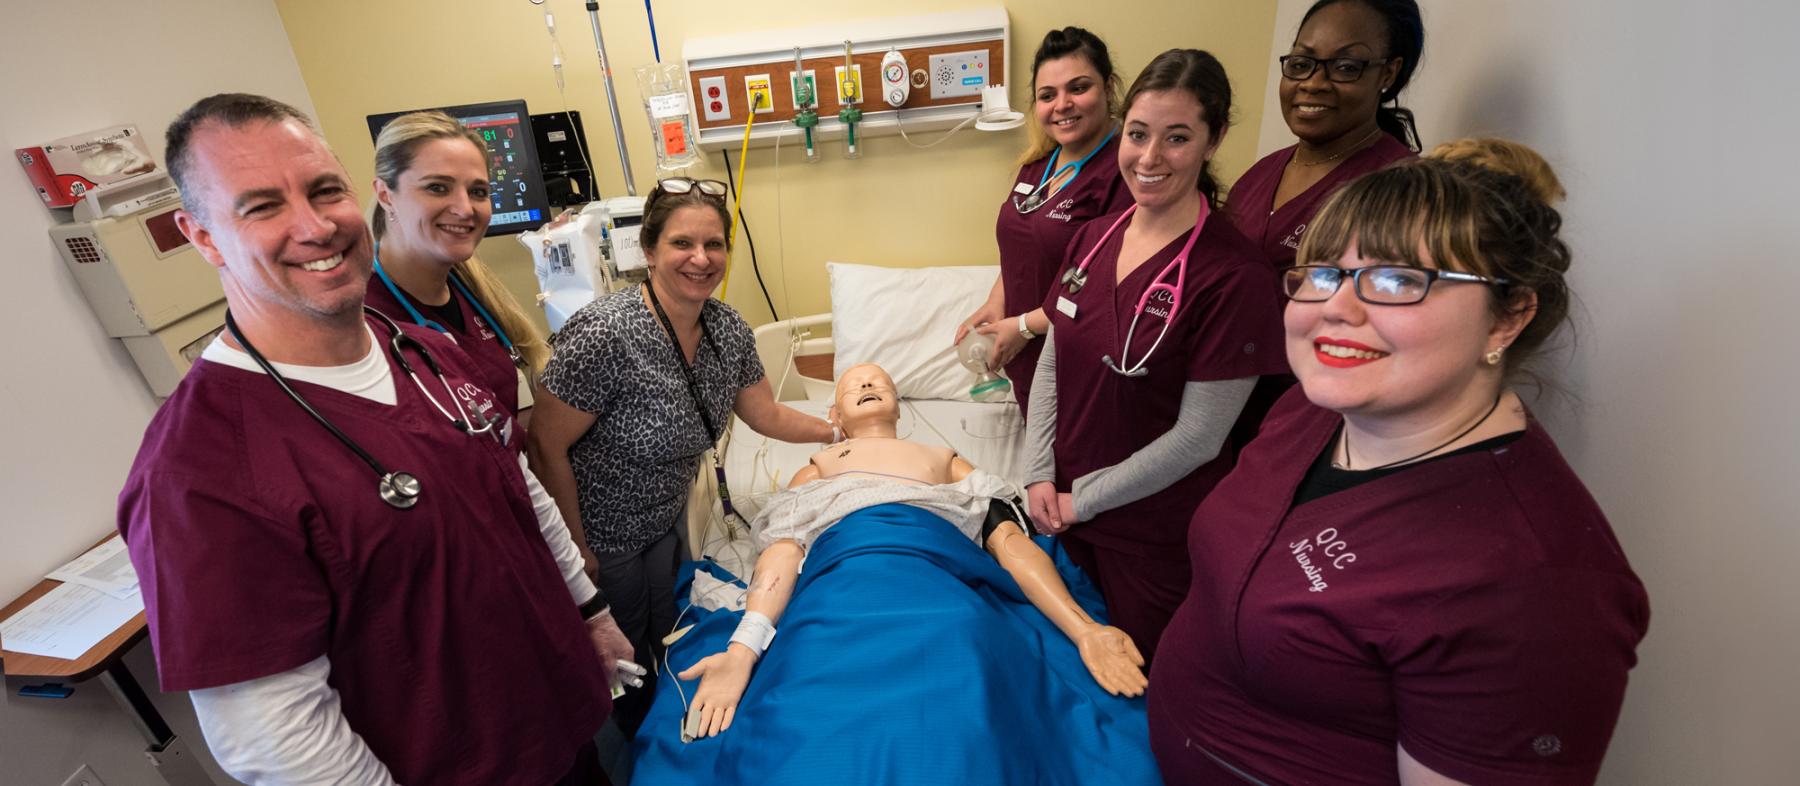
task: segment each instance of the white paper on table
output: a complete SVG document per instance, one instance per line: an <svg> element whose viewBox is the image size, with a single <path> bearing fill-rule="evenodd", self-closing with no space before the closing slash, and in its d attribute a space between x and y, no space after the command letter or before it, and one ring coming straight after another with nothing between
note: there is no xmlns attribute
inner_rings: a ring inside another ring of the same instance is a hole
<svg viewBox="0 0 1800 786"><path fill-rule="evenodd" d="M122 538L113 538L96 546L77 558L48 574L47 578L68 583L84 585L124 600L130 600L138 583L138 579Z"/></svg>
<svg viewBox="0 0 1800 786"><path fill-rule="evenodd" d="M121 600L86 586L66 583L56 587L0 625L0 644L8 651L74 660L129 621L144 608L141 597L131 600Z"/></svg>

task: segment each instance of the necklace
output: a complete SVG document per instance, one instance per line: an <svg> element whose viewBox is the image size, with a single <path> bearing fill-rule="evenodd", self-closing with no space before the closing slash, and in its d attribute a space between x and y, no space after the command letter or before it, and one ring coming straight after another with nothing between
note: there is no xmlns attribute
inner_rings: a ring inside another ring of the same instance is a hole
<svg viewBox="0 0 1800 786"><path fill-rule="evenodd" d="M1376 471L1410 463L1435 453L1463 438L1487 421L1496 410L1504 397L1504 391L1496 397L1493 404L1483 417L1453 437L1424 452L1403 459L1360 471ZM1346 423L1342 439L1344 458L1342 463L1333 462L1337 469L1352 470L1350 463L1349 431Z"/></svg>
<svg viewBox="0 0 1800 786"><path fill-rule="evenodd" d="M1305 162L1299 160L1299 153L1298 148L1290 159L1290 163L1298 166L1307 167L1320 166L1337 160L1352 152L1363 149L1369 142L1377 137L1381 132L1381 128L1377 128L1353 145L1335 154L1317 161Z"/></svg>

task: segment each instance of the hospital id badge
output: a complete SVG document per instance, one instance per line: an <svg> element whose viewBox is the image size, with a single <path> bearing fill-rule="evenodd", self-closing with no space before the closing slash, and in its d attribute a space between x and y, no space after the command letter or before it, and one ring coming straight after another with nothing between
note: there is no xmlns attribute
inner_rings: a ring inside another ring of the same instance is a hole
<svg viewBox="0 0 1800 786"><path fill-rule="evenodd" d="M1057 310L1068 318L1073 319L1076 317L1077 305L1066 296L1059 296L1056 306Z"/></svg>

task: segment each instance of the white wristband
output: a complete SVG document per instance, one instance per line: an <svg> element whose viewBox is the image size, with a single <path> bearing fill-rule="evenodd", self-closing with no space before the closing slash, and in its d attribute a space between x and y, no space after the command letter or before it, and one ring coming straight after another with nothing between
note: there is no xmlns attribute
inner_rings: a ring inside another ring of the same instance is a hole
<svg viewBox="0 0 1800 786"><path fill-rule="evenodd" d="M768 647L776 632L773 622L765 615L752 611L745 611L740 622L729 641L742 644L750 649L759 660Z"/></svg>
<svg viewBox="0 0 1800 786"><path fill-rule="evenodd" d="M1037 334L1030 329L1027 323L1026 314L1022 313L1017 318L1018 330L1021 336L1028 341L1036 338Z"/></svg>

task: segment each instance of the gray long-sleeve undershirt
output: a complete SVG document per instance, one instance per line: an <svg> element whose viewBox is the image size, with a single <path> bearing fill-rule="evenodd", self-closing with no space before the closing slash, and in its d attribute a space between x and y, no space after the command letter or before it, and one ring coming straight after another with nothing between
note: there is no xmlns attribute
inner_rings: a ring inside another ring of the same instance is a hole
<svg viewBox="0 0 1800 786"><path fill-rule="evenodd" d="M1239 379L1185 383L1177 421L1169 430L1119 463L1090 472L1074 480L1072 492L1076 517L1084 522L1105 511L1142 499L1166 488L1218 455L1255 387L1258 376ZM1030 394L1024 449L1025 484L1055 480L1056 370L1055 341L1047 334Z"/></svg>

